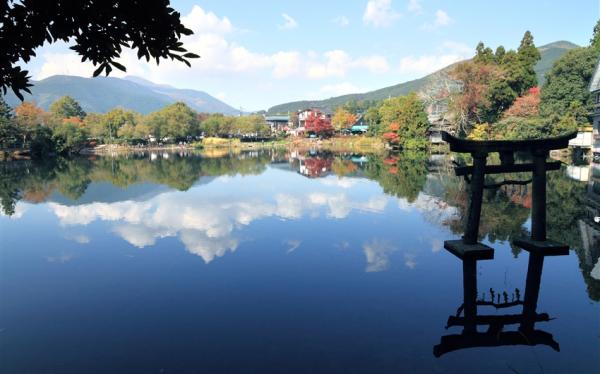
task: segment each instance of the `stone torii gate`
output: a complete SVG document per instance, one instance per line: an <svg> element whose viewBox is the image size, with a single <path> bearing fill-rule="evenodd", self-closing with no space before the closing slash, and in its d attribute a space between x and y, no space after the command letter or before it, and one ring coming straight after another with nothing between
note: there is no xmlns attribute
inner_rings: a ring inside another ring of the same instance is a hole
<svg viewBox="0 0 600 374"><path fill-rule="evenodd" d="M560 169L560 162L547 162L549 151L567 148L570 140L576 137L576 132L553 138L509 141L475 141L457 138L446 132L442 132L442 139L449 143L451 152L468 153L473 157L473 165L455 167L456 176L463 176L470 183L469 202L465 231L462 239L444 241L444 248L460 259L463 265L463 290L464 302L458 314L463 313L465 317L451 317L448 322L448 326L457 325L465 326L461 336L449 336L444 338L441 345L434 348L434 354L438 356L446 352L463 348L479 346L493 346L509 344L548 344L558 351L558 345L549 334L534 329L535 322L547 320L549 316L536 313L544 256L569 255L569 245L548 240L546 236L546 172ZM497 188L503 185L532 183L531 237L514 240L513 244L529 252L529 259L524 300L502 306L493 304L497 307L522 305L522 313L518 315L500 316L477 316L477 306L486 304L477 300L477 279L476 266L478 260L490 260L494 258L494 249L478 242L478 236L484 188ZM531 180L519 181L507 180L491 185L485 185L485 174L517 173L515 172L532 172ZM477 325L488 325L491 332L497 332L505 325L519 323L519 333L515 334L482 334L477 332ZM515 152L528 153L534 161L527 163L515 163ZM487 165L487 156L491 153L499 153L501 162L499 165Z"/></svg>

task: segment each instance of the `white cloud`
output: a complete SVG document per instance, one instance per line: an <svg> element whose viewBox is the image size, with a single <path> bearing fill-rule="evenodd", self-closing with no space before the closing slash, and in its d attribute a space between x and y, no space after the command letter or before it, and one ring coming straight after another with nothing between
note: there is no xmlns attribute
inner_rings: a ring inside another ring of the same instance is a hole
<svg viewBox="0 0 600 374"><path fill-rule="evenodd" d="M431 23L425 23L422 28L427 30L431 30L436 29L441 27L445 27L450 25L455 22L454 21L444 10L438 9L435 14L435 20Z"/></svg>
<svg viewBox="0 0 600 374"><path fill-rule="evenodd" d="M283 12L282 16L284 19L284 24L283 24L279 27L282 29L288 29L286 30L297 28L298 26L298 24L296 20L287 14Z"/></svg>
<svg viewBox="0 0 600 374"><path fill-rule="evenodd" d="M385 57L378 55L365 56L354 59L345 50L332 50L323 53L324 61L320 60L318 54L312 53L308 53L309 57L312 61L309 62L308 68L306 74L308 78L316 79L320 79L332 77L344 77L350 69L362 69L367 70L373 73L382 73L389 70L389 65Z"/></svg>
<svg viewBox="0 0 600 374"><path fill-rule="evenodd" d="M388 62L386 58L380 55L371 55L373 56L362 57L355 60L351 65L351 67L356 68L363 68L373 73L384 73L389 70L389 66Z"/></svg>
<svg viewBox="0 0 600 374"><path fill-rule="evenodd" d="M375 27L385 27L389 26L396 20L400 17L400 13L396 12L392 7L391 0L369 0L366 7L365 11L363 15L363 20L365 24L369 24Z"/></svg>
<svg viewBox="0 0 600 374"><path fill-rule="evenodd" d="M181 18L183 24L197 34L207 33L205 32L224 34L232 32L234 29L231 23L227 17L220 18L213 13L205 11L198 5L194 5L191 12L187 15Z"/></svg>
<svg viewBox="0 0 600 374"><path fill-rule="evenodd" d="M458 61L465 59L461 56L456 54L447 54L443 55L425 55L416 57L414 56L410 56L402 58L399 65L400 72L405 73L415 73L423 75L431 73Z"/></svg>
<svg viewBox="0 0 600 374"><path fill-rule="evenodd" d="M419 14L422 12L421 0L409 0L407 8L411 12Z"/></svg>
<svg viewBox="0 0 600 374"><path fill-rule="evenodd" d="M273 70L273 77L278 78L283 78L298 74L302 68L302 62L301 57L299 52L291 51L293 52L280 52L276 53L272 56Z"/></svg>
<svg viewBox="0 0 600 374"><path fill-rule="evenodd" d="M190 36L185 36L181 39L186 49L199 55L199 59L193 60L191 69L178 61L164 60L158 66L152 61L138 60L135 50L124 50L118 61L127 67L126 73L114 69L111 75L117 77L128 75L142 76L157 83L188 82L190 77L197 79L222 75L230 78L233 74L242 78L261 72L266 73L277 79L293 77L302 78L323 79L333 77L344 77L351 70L363 70L374 74L389 71L389 65L385 57L377 55L363 56L351 56L345 51L339 49L323 52L303 52L295 50L284 50L271 53L261 53L239 44L235 39L240 32L227 17L220 17L214 13L195 5L189 13L182 17L182 22L195 33ZM90 77L95 69L90 62L82 63L79 56L73 52L55 53L42 53L38 56L41 62L32 72L34 79L42 79L52 75L63 74ZM291 16L283 14L288 28L298 24ZM61 50L67 48L67 43L56 43L53 48ZM219 96L222 100L227 93L221 88ZM350 89L348 85L337 89ZM326 89L334 90L334 86Z"/></svg>
<svg viewBox="0 0 600 374"><path fill-rule="evenodd" d="M399 65L400 72L424 75L428 74L443 68L449 65L468 58L472 56L472 49L465 44L456 42L446 41L438 49L438 53L418 56L408 56L401 59Z"/></svg>
<svg viewBox="0 0 600 374"><path fill-rule="evenodd" d="M344 50L332 50L324 54L326 62L322 63L317 63L310 67L309 68L307 74L309 78L314 78L337 77L341 77L345 75L348 67L350 65L351 59L349 55Z"/></svg>
<svg viewBox="0 0 600 374"><path fill-rule="evenodd" d="M346 16L342 15L337 17L336 17L331 21L335 24L341 27L345 27L349 25L350 21L349 20Z"/></svg>

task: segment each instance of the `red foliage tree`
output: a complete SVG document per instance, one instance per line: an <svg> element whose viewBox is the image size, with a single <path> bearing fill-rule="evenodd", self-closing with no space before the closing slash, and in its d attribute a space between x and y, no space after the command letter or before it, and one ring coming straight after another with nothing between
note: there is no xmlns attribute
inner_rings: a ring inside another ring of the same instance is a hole
<svg viewBox="0 0 600 374"><path fill-rule="evenodd" d="M522 96L517 98L507 111L503 114L505 118L510 117L531 117L539 115L540 97L540 89L537 87L533 87L528 90L528 93Z"/></svg>
<svg viewBox="0 0 600 374"><path fill-rule="evenodd" d="M319 111L311 111L307 117L305 121L305 128L306 132L318 135L328 135L332 134L334 130L330 119L323 114Z"/></svg>
<svg viewBox="0 0 600 374"><path fill-rule="evenodd" d="M320 177L332 169L332 159L319 157L310 157L305 159L304 163L306 170L307 174L306 175L310 178L316 178Z"/></svg>

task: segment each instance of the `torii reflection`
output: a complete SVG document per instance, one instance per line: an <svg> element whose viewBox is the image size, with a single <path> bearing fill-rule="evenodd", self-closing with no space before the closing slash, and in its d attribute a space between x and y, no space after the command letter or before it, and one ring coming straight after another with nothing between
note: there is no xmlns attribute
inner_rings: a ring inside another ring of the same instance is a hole
<svg viewBox="0 0 600 374"><path fill-rule="evenodd" d="M478 260L493 259L493 252L482 251L477 254L467 256L463 254L453 253L463 261L463 280L464 302L458 309L456 315L449 316L446 328L457 326L463 326L462 333L442 336L439 344L434 346L433 350L434 356L439 357L449 352L467 348L480 347L491 347L513 345L546 345L557 351L561 349L550 333L535 328L536 323L551 321L550 316L546 313L537 313L537 308L544 258L546 256L568 255L568 246L561 249L554 248L550 251L543 251L529 250L529 260L526 278L525 293L523 300L518 289L510 297L506 292L497 295L492 289L488 297L484 296L478 300L476 264ZM478 307L492 307L497 310L522 307L522 312L518 314L478 315ZM505 331L506 326L518 325L517 330ZM487 326L487 330L482 332L478 331L478 326Z"/></svg>

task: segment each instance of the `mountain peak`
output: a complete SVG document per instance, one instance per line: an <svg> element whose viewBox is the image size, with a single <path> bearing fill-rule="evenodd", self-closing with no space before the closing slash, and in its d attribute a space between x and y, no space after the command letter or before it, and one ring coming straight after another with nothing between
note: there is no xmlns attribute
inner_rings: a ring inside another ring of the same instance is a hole
<svg viewBox="0 0 600 374"><path fill-rule="evenodd" d="M160 85L139 77L129 76L124 79L113 77L100 77L92 78L64 75L55 75L35 82L31 89L32 95L25 94L25 100L34 101L41 107L47 110L52 103L61 97L67 95L77 100L86 112L106 112L114 108L119 107L134 110L143 114L147 114L179 101L184 102L196 111L209 113L238 114L237 110L218 99L202 91L187 89L178 89L168 85ZM22 102L12 93L8 93L5 98L7 103L14 108Z"/></svg>

